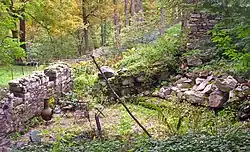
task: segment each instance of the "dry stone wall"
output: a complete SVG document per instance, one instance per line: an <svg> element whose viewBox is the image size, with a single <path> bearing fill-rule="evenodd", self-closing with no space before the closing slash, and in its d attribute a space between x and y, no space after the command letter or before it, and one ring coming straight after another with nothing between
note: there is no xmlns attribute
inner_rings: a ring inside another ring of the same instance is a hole
<svg viewBox="0 0 250 152"><path fill-rule="evenodd" d="M212 29L218 21L220 19L215 15L214 15L198 12L194 12L190 14L186 21L186 28L189 29L188 39L188 43L187 45L188 49L197 49L200 41L203 39L206 39L211 37L208 35L208 31Z"/></svg>
<svg viewBox="0 0 250 152"><path fill-rule="evenodd" d="M27 121L36 116L39 116L41 111L43 108L43 103L44 99L49 98L53 95L57 97L62 95L62 93L70 91L72 87L72 73L70 68L65 64L57 64L47 68L42 72L37 72L27 77L14 80L9 82L9 91L10 91L6 97L0 101L0 147L9 146L11 142L7 138L8 134L15 131L20 130Z"/></svg>

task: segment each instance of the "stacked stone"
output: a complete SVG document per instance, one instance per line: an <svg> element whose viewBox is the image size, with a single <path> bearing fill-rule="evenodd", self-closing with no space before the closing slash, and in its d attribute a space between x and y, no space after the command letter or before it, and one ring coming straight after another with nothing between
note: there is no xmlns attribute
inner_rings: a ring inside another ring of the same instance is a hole
<svg viewBox="0 0 250 152"><path fill-rule="evenodd" d="M54 89L51 89L55 92L49 92L47 93L51 95L51 93L55 94L59 96L61 96L62 93L69 92L72 88L73 81L72 80L72 73L69 67L65 64L57 64L55 65L50 67L44 70L44 74L49 77L49 82L48 87Z"/></svg>
<svg viewBox="0 0 250 152"><path fill-rule="evenodd" d="M169 71L160 70L154 73L156 74L148 76L145 72L141 72L137 74L132 74L128 69L124 68L117 71L117 72L110 68L111 67L104 66L99 69L101 69L103 74L108 78L111 85L115 92L121 97L129 95L139 94L145 91L150 89L169 77L170 73ZM103 81L104 79L101 74L99 72L98 76L101 81L99 82L103 89L106 85L107 84ZM104 94L112 99L114 97L112 92L108 89L109 90L104 89Z"/></svg>
<svg viewBox="0 0 250 152"><path fill-rule="evenodd" d="M10 94L7 95L10 97L7 97L1 100L0 103L0 150L1 150L5 149L6 145L8 147L10 144L10 140L8 140L6 136L11 132L14 130L13 122L11 117L12 113L12 109L13 105L10 99L12 99L11 98Z"/></svg>
<svg viewBox="0 0 250 152"><path fill-rule="evenodd" d="M70 69L67 65L63 64L56 64L56 65L49 67L42 72L37 72L27 77L14 80L9 82L9 90L10 92L7 97L0 101L0 147L8 146L9 142L6 138L8 134L16 130L20 130L25 123L32 118L40 115L40 113L43 108L43 102L45 98L49 98L53 95L60 96L63 92L67 92L71 90L72 86L72 74Z"/></svg>
<svg viewBox="0 0 250 152"><path fill-rule="evenodd" d="M210 36L206 33L210 30L211 30L218 21L218 18L214 15L202 13L192 13L187 20L186 29L187 27L190 31L188 35L189 41L187 45L188 48L191 49L195 49L198 47L195 45L199 44L198 42L202 39L210 38L208 37Z"/></svg>

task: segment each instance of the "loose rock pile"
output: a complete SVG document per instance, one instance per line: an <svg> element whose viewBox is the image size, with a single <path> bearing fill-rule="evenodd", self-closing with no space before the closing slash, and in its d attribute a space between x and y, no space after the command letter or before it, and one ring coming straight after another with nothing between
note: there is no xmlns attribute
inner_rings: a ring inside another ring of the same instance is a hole
<svg viewBox="0 0 250 152"><path fill-rule="evenodd" d="M8 139L6 139L6 136L13 131L20 130L27 121L36 116L39 116L41 111L43 108L43 103L44 99L49 99L52 95L55 97L61 96L62 93L70 91L72 87L72 76L71 69L67 65L63 64L56 64L58 65L51 66L44 70L44 72L37 72L27 77L14 80L9 82L9 91L8 96L0 101L0 147L2 147L10 144Z"/></svg>
<svg viewBox="0 0 250 152"><path fill-rule="evenodd" d="M250 99L250 88L249 83L242 83L238 82L235 78L229 75L217 76L212 75L212 72L205 71L198 74L188 75L187 73L186 77L182 77L170 86L166 86L162 87L157 95L158 96L165 99L170 99L175 96L180 101L186 101L190 103L198 105L207 106L213 108L219 109L224 107L226 103L240 101L242 105L246 101ZM245 104L245 106L241 107L239 113L239 119L244 120L250 119L250 104Z"/></svg>

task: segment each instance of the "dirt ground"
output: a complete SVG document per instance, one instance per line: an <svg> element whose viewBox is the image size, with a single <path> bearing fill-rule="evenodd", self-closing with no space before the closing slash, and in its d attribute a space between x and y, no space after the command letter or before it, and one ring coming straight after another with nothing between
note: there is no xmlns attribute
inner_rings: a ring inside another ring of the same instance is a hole
<svg viewBox="0 0 250 152"><path fill-rule="evenodd" d="M83 118L76 120L72 113L67 113L64 117L60 114L54 115L52 120L47 124L44 121L41 125L28 129L31 130L24 135L17 138L12 141L18 143L26 144L30 141L29 136L30 131L33 130L39 131L41 135L40 135L42 142L52 142L60 138L60 135L65 135L69 136L76 135L81 135L85 133L93 133L96 135L89 135L94 138L97 136L95 132L96 132L96 124L94 115L95 115L94 111L90 111L89 116L90 114L91 125L87 118ZM101 116L100 119L103 135L104 136L110 138L114 137L119 136L119 137L124 136L125 138L129 136L135 136L143 133L142 129L133 121L122 106L117 104L118 105L113 105L105 108L103 112L104 116ZM147 129L155 138L162 138L166 137L166 125L165 125L157 119L157 114L155 111L144 108L140 106L135 105L127 105L132 112L138 119Z"/></svg>

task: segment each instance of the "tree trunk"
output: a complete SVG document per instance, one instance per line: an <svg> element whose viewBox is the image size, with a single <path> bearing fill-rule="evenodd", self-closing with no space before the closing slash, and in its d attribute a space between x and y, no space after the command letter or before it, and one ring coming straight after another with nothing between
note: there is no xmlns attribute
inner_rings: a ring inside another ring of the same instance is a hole
<svg viewBox="0 0 250 152"><path fill-rule="evenodd" d="M135 0L131 0L130 3L130 12L132 18L135 14ZM129 24L131 27L131 21L130 19Z"/></svg>
<svg viewBox="0 0 250 152"><path fill-rule="evenodd" d="M136 0L136 11L135 9L136 13L139 13L143 11L142 0ZM144 19L141 18L143 17L139 15L141 15L140 13L136 20L139 22L140 22Z"/></svg>
<svg viewBox="0 0 250 152"><path fill-rule="evenodd" d="M140 13L138 12L142 11L142 0L136 0L136 13Z"/></svg>
<svg viewBox="0 0 250 152"><path fill-rule="evenodd" d="M135 12L135 0L131 0L130 7L131 16L134 16Z"/></svg>
<svg viewBox="0 0 250 152"><path fill-rule="evenodd" d="M83 45L83 40L84 42L82 33L81 29L78 29L76 34L77 38L77 47L79 55L80 57L82 55Z"/></svg>
<svg viewBox="0 0 250 152"><path fill-rule="evenodd" d="M115 6L114 11L114 19L115 33L115 45L118 50L120 46L119 29L119 19L118 8L118 4L117 0L115 0L113 1Z"/></svg>
<svg viewBox="0 0 250 152"><path fill-rule="evenodd" d="M20 42L25 43L20 46L25 50L25 53L27 51L25 41L26 43L26 31L25 18L23 14L21 19L20 17Z"/></svg>
<svg viewBox="0 0 250 152"><path fill-rule="evenodd" d="M98 43L97 37L95 33L95 30L93 26L90 26L89 29L90 36L91 40L92 44L91 42L92 45L90 45L89 50L90 51L91 51L100 47L100 45Z"/></svg>
<svg viewBox="0 0 250 152"><path fill-rule="evenodd" d="M85 7L87 0L82 0L82 14L83 24L86 26L88 23L88 19L86 7ZM85 49L83 53L82 51L80 55L82 55L84 52L84 54L88 52L89 50L89 41L88 37L89 39L88 32L88 27L85 27L84 30L84 35L85 45Z"/></svg>
<svg viewBox="0 0 250 152"><path fill-rule="evenodd" d="M165 23L166 17L166 10L163 6L160 11L161 16L160 19L160 34L161 36L164 35L166 27L166 21Z"/></svg>
<svg viewBox="0 0 250 152"><path fill-rule="evenodd" d="M125 18L125 25L126 27L129 23L128 16L128 0L124 0L124 4Z"/></svg>
<svg viewBox="0 0 250 152"><path fill-rule="evenodd" d="M186 31L185 30L187 26L187 13L185 9L182 9L181 12L181 26L182 24L181 28L182 26L182 31Z"/></svg>
<svg viewBox="0 0 250 152"><path fill-rule="evenodd" d="M176 19L178 22L179 16L179 11L178 7L175 8L176 14Z"/></svg>
<svg viewBox="0 0 250 152"><path fill-rule="evenodd" d="M107 19L105 19L104 22L104 28L103 33L104 31L104 38L103 36L104 40L104 45L106 45L107 41Z"/></svg>
<svg viewBox="0 0 250 152"><path fill-rule="evenodd" d="M18 39L18 30L17 29L13 29L11 30L12 34L12 38Z"/></svg>
<svg viewBox="0 0 250 152"><path fill-rule="evenodd" d="M104 21L105 20L101 19L101 46L104 46Z"/></svg>
<svg viewBox="0 0 250 152"><path fill-rule="evenodd" d="M106 44L107 30L107 22L105 18L103 21L102 19L101 26L101 46L104 46Z"/></svg>

